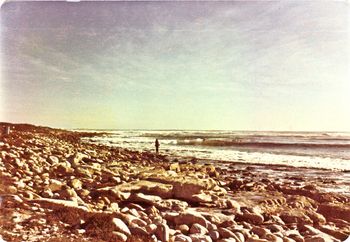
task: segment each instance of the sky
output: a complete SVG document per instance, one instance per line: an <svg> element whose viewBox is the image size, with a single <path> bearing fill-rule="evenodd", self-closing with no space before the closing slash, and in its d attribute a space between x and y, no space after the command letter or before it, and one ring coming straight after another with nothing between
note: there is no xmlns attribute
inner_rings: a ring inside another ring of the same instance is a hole
<svg viewBox="0 0 350 242"><path fill-rule="evenodd" d="M197 129L311 131L350 131L350 11L349 1L248 1L204 2L187 2L7 2L1 8L1 50L0 121L34 124L65 128L118 129Z"/></svg>

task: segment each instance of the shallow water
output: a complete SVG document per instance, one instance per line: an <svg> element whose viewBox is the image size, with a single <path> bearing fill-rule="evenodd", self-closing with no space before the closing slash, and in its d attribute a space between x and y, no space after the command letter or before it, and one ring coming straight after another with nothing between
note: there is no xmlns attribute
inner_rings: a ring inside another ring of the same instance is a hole
<svg viewBox="0 0 350 242"><path fill-rule="evenodd" d="M86 141L141 151L154 151L154 142L157 137L160 141L160 149L161 153L173 156L190 157L195 157L201 159L217 160L250 163L271 164L285 165L299 167L306 167L321 168L343 170L350 170L350 133L331 133L309 132L264 132L220 131L171 131L123 130L107 130L105 135L85 139Z"/></svg>

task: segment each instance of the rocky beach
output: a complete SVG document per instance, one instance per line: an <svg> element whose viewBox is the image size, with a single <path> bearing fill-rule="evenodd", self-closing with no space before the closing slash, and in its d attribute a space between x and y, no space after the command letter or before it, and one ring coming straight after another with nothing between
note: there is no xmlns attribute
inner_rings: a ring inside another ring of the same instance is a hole
<svg viewBox="0 0 350 242"><path fill-rule="evenodd" d="M146 152L133 151L120 148L83 142L82 138L91 137L99 134L41 127L31 125L0 123L11 127L11 134L0 137L0 238L6 241L174 241L195 242L199 241L242 242L294 242L344 241L350 236L350 173L344 171L272 165L250 164L178 158Z"/></svg>

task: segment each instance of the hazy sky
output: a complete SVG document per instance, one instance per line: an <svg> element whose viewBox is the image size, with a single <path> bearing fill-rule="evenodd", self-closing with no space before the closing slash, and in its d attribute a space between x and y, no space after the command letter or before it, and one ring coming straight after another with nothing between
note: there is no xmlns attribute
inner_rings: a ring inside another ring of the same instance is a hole
<svg viewBox="0 0 350 242"><path fill-rule="evenodd" d="M98 2L73 3L57 2L7 3L1 7L1 90L0 121L23 122L69 128L138 128L161 129L223 129L246 130L337 130L350 131L350 22L349 1L237 1L233 2Z"/></svg>

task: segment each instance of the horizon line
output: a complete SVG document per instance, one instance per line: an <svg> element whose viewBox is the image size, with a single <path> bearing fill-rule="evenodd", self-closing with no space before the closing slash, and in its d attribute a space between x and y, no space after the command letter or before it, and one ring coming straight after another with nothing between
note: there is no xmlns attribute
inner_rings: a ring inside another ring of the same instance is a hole
<svg viewBox="0 0 350 242"><path fill-rule="evenodd" d="M72 128L52 126L44 124L24 123L18 122L0 121L0 125L2 123L6 123L16 125L31 125L35 126L59 129L72 130L76 130L103 131L118 131L116 130L123 131L177 131L220 131L243 132L283 132L287 133L288 132L311 133L350 133L350 130L347 131L343 130L259 130L237 129L196 129L182 128L184 129L178 128L165 128L160 129L150 128L77 128L79 127Z"/></svg>

